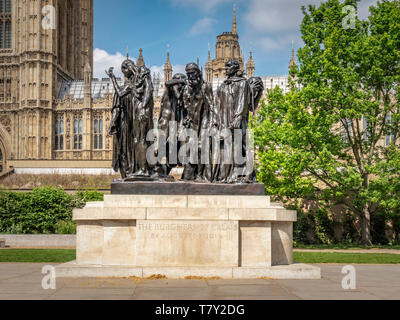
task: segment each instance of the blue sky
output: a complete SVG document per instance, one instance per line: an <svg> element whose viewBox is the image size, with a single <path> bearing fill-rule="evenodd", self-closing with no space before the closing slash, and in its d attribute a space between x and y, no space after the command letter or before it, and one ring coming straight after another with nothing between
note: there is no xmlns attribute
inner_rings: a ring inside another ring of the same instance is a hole
<svg viewBox="0 0 400 320"><path fill-rule="evenodd" d="M95 62L94 71L94 77L105 77L104 70L110 66L114 66L118 72L121 62L126 54L126 49L128 45L130 57L137 58L139 52L139 48L143 48L143 53L146 64L154 72L162 72L162 67L166 59L167 45L170 45L171 62L174 67L174 73L183 71L186 63L200 59L200 64L204 66L207 59L208 42L211 46L211 57L215 55L216 36L225 31L230 31L232 26L233 4L237 5L237 21L241 47L246 61L248 59L251 42L253 49L253 56L256 66L256 75L286 75L291 52L291 41L294 40L296 49L302 46L299 30L299 26L302 18L301 6L307 4L318 4L321 0L146 0L94 0L94 58ZM369 6L376 0L361 0L360 9L360 14L365 16Z"/></svg>

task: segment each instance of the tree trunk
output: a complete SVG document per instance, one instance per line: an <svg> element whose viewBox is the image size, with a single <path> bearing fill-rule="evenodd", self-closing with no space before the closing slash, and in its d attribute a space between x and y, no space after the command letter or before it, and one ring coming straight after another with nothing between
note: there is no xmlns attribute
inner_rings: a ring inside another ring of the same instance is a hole
<svg viewBox="0 0 400 320"><path fill-rule="evenodd" d="M371 216L369 211L369 207L366 203L363 209L362 226L362 239L363 245L370 246L372 245L370 229L371 220Z"/></svg>

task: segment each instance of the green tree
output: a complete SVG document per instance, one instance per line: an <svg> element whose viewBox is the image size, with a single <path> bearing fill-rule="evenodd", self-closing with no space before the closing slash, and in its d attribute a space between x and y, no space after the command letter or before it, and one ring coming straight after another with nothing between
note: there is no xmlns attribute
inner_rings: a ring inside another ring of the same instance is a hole
<svg viewBox="0 0 400 320"><path fill-rule="evenodd" d="M400 45L400 0L385 0L370 8L370 15L366 21L354 16L354 25L349 28L342 22L352 18L347 6L351 6L357 10L359 0L347 0L342 3L337 0L328 0L317 6L302 7L304 16L301 26L301 30L304 47L298 51L299 66L291 69L291 91L285 95L277 88L269 92L266 103L262 104L260 112L252 123L254 129L259 161L258 178L266 184L267 192L291 199L312 199L326 207L340 203L346 205L352 213L362 220L362 242L371 246L371 215L389 206L386 191L390 189L390 196L399 198L400 182L399 149ZM399 203L393 200L390 205L394 208Z"/></svg>

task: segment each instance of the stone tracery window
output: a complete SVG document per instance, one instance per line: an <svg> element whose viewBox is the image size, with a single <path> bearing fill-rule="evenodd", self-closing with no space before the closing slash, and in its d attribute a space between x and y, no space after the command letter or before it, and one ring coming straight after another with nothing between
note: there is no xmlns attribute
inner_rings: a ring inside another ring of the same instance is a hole
<svg viewBox="0 0 400 320"><path fill-rule="evenodd" d="M103 149L103 121L102 116L96 116L94 120L94 149Z"/></svg>
<svg viewBox="0 0 400 320"><path fill-rule="evenodd" d="M1 13L0 20L0 49L7 49L11 48L12 44L12 36L11 15L11 0L0 0L0 15Z"/></svg>
<svg viewBox="0 0 400 320"><path fill-rule="evenodd" d="M63 117L58 117L60 118L56 119L55 126L55 150L63 150L64 148L64 122Z"/></svg>
<svg viewBox="0 0 400 320"><path fill-rule="evenodd" d="M82 148L82 118L80 117L75 117L74 122L74 150L81 150Z"/></svg>

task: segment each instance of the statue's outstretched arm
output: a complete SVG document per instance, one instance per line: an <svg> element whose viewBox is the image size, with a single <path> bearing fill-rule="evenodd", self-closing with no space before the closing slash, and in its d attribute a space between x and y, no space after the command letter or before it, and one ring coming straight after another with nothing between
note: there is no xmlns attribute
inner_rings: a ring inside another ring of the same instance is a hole
<svg viewBox="0 0 400 320"><path fill-rule="evenodd" d="M113 67L111 67L106 73L110 78L112 82L116 93L120 98L125 96L131 92L131 88L129 84L127 84L122 87L119 86L117 82L116 78L113 72Z"/></svg>

